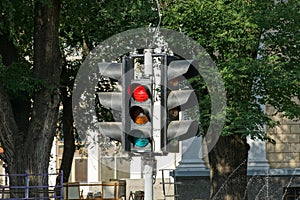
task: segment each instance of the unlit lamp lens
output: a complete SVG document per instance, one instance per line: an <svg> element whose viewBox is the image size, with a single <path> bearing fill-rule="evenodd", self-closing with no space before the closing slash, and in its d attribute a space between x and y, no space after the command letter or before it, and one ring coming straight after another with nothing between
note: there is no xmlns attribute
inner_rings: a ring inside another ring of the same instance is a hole
<svg viewBox="0 0 300 200"><path fill-rule="evenodd" d="M144 109L138 106L134 106L132 107L131 107L129 112L131 117L134 122L135 123L139 125L145 124L149 121L148 117L145 112Z"/></svg>

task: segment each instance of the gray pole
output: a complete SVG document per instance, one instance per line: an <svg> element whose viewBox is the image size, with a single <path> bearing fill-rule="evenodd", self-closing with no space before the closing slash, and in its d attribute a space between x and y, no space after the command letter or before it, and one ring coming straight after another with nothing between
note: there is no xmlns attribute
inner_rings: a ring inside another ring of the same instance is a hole
<svg viewBox="0 0 300 200"><path fill-rule="evenodd" d="M155 158L149 155L145 155L144 157L143 155L144 167L144 172L143 170L144 178L144 200L153 200L153 170L155 170L154 164Z"/></svg>
<svg viewBox="0 0 300 200"><path fill-rule="evenodd" d="M146 155L143 155L143 160L144 168L143 172L144 176L144 200L153 200L153 169L155 157L150 154ZM153 62L152 57L153 49L145 49L144 52L144 76L147 77L151 77L152 79L153 73Z"/></svg>
<svg viewBox="0 0 300 200"><path fill-rule="evenodd" d="M117 151L115 146L114 164L114 179L118 179L118 159L117 161L118 156Z"/></svg>
<svg viewBox="0 0 300 200"><path fill-rule="evenodd" d="M145 49L144 52L144 74L147 78L148 77L153 75L153 64L152 57L153 49Z"/></svg>

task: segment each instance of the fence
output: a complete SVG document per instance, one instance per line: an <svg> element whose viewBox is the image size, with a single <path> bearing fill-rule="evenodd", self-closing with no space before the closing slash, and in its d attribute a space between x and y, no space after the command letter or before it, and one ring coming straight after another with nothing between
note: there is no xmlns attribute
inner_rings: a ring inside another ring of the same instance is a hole
<svg viewBox="0 0 300 200"><path fill-rule="evenodd" d="M124 199L126 200L126 181L124 180L115 180L114 178L114 180L96 183L88 183L72 182L64 183L64 199L71 200L85 199L84 196L86 196L86 199L95 200L120 200Z"/></svg>
<svg viewBox="0 0 300 200"><path fill-rule="evenodd" d="M5 200L22 199L38 199L46 199L57 200L55 199L63 200L63 172L61 172L60 177L60 184L58 185L30 185L30 180L33 178L38 178L49 177L53 176L57 177L58 173L48 174L30 174L28 173L24 174L20 174L0 175L0 176L5 177L3 178L7 180L10 177L14 176L19 177L24 177L24 181L25 183L24 185L16 186L4 185L0 185L1 195L1 199ZM14 191L18 191L19 194L17 198L11 195L14 193L11 193L12 189ZM45 194L45 191L47 191L47 194ZM43 195L40 194L43 193ZM22 196L24 197L19 197Z"/></svg>

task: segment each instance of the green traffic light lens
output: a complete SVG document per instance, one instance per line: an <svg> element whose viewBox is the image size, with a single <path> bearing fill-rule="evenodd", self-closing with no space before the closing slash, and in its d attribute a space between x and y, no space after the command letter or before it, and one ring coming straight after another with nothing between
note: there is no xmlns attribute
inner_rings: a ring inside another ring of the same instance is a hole
<svg viewBox="0 0 300 200"><path fill-rule="evenodd" d="M135 138L134 136L133 141L135 146L140 147L146 147L149 143L149 139L147 138Z"/></svg>
<svg viewBox="0 0 300 200"><path fill-rule="evenodd" d="M134 129L136 130L134 130L130 133L134 146L142 148L146 147L150 142L150 140L149 136L145 135L142 131L138 130Z"/></svg>

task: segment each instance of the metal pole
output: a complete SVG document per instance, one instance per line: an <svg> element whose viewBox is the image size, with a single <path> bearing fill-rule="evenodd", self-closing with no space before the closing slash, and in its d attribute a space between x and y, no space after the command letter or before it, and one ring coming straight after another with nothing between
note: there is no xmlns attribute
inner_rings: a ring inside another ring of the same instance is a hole
<svg viewBox="0 0 300 200"><path fill-rule="evenodd" d="M147 78L148 77L153 75L153 64L152 57L153 49L145 49L144 52L144 74Z"/></svg>
<svg viewBox="0 0 300 200"><path fill-rule="evenodd" d="M117 151L117 147L115 147L114 163L114 179L116 179L117 181L118 177L118 159L117 161L118 156Z"/></svg>
<svg viewBox="0 0 300 200"><path fill-rule="evenodd" d="M26 169L25 174L26 172L25 177L25 182L26 186L25 191L25 198L28 199L29 197L29 183L28 172Z"/></svg>
<svg viewBox="0 0 300 200"><path fill-rule="evenodd" d="M61 170L60 175L60 200L63 200L63 170Z"/></svg>
<svg viewBox="0 0 300 200"><path fill-rule="evenodd" d="M143 156L144 164L144 172L143 170L144 176L144 200L153 200L153 172L155 169L154 164L155 158L151 156L147 155L145 156Z"/></svg>
<svg viewBox="0 0 300 200"><path fill-rule="evenodd" d="M143 170L144 176L144 200L153 200L153 169L152 156L150 155L145 155L143 156L144 162L144 172ZM153 76L153 62L152 57L153 49L144 49L144 75L147 77Z"/></svg>

